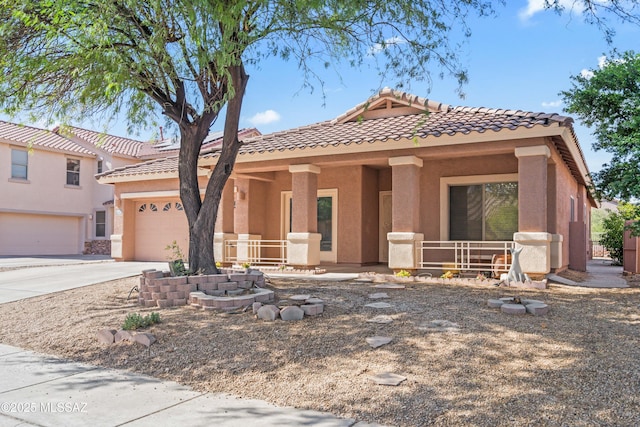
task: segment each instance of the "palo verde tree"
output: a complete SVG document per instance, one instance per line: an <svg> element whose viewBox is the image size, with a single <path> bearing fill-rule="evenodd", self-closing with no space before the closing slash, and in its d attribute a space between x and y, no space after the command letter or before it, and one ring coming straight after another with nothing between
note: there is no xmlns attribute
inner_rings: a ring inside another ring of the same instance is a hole
<svg viewBox="0 0 640 427"><path fill-rule="evenodd" d="M233 169L240 145L237 134L242 103L248 80L245 66L251 66L270 56L294 61L305 75L306 83L319 74L315 68L319 63L329 67L338 60L358 68L376 53L378 72L402 82L430 81L433 69L464 84L468 75L458 59L459 45L450 40L463 40L471 34L466 24L470 14L489 15L495 13L492 4L504 1L472 0L431 1L425 0L374 0L370 1L302 0L0 0L0 109L10 114L27 111L62 121L100 116L106 119L124 113L131 128L143 125L158 113L174 124L180 136L179 168L180 194L188 221L190 242L189 253L190 268L208 273L216 271L212 245L214 226L222 190ZM197 178L197 161L203 140L226 106L222 148L202 199ZM545 1L546 8L560 9L562 2ZM579 1L598 8L601 2Z"/></svg>

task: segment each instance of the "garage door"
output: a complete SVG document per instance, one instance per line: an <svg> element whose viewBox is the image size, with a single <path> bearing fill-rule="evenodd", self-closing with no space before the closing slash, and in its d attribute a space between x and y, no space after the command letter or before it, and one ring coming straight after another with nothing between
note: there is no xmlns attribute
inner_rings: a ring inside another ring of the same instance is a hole
<svg viewBox="0 0 640 427"><path fill-rule="evenodd" d="M0 255L73 255L83 253L80 245L81 217L8 213L0 213Z"/></svg>
<svg viewBox="0 0 640 427"><path fill-rule="evenodd" d="M179 200L166 200L164 201L144 201L136 202L135 241L135 259L139 261L166 261L171 253L164 248L175 240L185 254L188 254L188 223L182 206Z"/></svg>

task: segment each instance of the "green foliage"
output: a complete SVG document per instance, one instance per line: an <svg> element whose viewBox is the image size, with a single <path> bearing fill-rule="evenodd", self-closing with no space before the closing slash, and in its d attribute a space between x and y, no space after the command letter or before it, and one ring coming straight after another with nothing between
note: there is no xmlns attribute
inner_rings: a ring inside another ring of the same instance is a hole
<svg viewBox="0 0 640 427"><path fill-rule="evenodd" d="M147 327L161 322L159 313L153 312L143 317L137 313L129 313L125 318L122 328L124 330L134 330Z"/></svg>
<svg viewBox="0 0 640 427"><path fill-rule="evenodd" d="M629 203L620 203L618 207L618 212L609 211L608 215L602 220L602 226L604 231L600 239L601 244L606 247L614 261L618 263L622 262L623 252L623 242L625 227L625 222L629 220L636 220L640 219L640 206ZM638 234L638 230L632 228L632 234Z"/></svg>
<svg viewBox="0 0 640 427"><path fill-rule="evenodd" d="M403 269L395 273L395 275L396 277L405 278L411 277L411 273L408 271Z"/></svg>
<svg viewBox="0 0 640 427"><path fill-rule="evenodd" d="M561 93L567 106L566 110L570 113L575 114L588 126L593 128L596 139L595 150L604 150L612 154L612 160L592 176L599 195L611 199L619 198L627 200L640 197L640 55L629 51L619 55L614 51L601 69L592 70L590 74L572 77L572 88Z"/></svg>

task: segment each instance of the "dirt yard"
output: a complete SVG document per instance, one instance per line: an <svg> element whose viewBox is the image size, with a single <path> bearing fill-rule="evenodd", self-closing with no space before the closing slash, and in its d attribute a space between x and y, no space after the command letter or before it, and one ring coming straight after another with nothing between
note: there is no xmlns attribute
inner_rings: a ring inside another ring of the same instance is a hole
<svg viewBox="0 0 640 427"><path fill-rule="evenodd" d="M591 289L557 286L541 291L505 289L486 285L438 285L410 284L403 290L386 290L391 308L381 309L366 308L371 293L382 291L364 283L273 280L271 287L281 301L292 294L309 293L326 301L325 314L295 322L266 322L257 320L251 312L236 314L197 311L189 307L159 310L163 322L146 330L159 338L149 356L145 347L125 342L107 346L98 343L95 332L104 328L119 329L127 313L150 313L152 309L142 309L126 296L139 279L131 278L6 304L0 305L0 342L97 365L134 371L189 385L200 391L225 392L243 397L264 399L275 404L320 410L359 420L397 426L448 425L496 426L503 425L587 426L596 425L625 426L640 425L640 289ZM552 309L546 316L512 316L487 307L487 299L515 295L544 301ZM369 377L380 372L394 372L408 378L397 387L377 385ZM375 350L364 339L378 335L391 337L394 341ZM378 314L390 315L395 321L386 325L365 322ZM439 329L433 320L446 320L455 324Z"/></svg>

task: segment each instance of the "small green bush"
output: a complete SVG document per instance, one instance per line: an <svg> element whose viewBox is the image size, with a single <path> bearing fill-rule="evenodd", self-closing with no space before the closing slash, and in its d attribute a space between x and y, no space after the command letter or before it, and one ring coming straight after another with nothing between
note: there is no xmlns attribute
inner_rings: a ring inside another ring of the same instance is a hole
<svg viewBox="0 0 640 427"><path fill-rule="evenodd" d="M135 330L140 328L144 328L161 322L159 313L153 312L151 314L144 317L137 313L129 313L126 317L124 323L122 327L123 330Z"/></svg>

